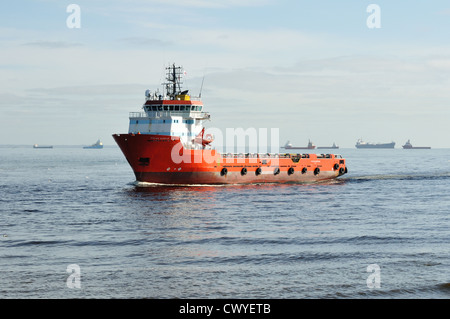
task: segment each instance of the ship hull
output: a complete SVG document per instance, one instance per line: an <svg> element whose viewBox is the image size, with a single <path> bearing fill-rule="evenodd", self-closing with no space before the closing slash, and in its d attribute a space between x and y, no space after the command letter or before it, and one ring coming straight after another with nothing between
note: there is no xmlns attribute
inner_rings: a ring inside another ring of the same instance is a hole
<svg viewBox="0 0 450 319"><path fill-rule="evenodd" d="M303 157L298 154L292 154L256 156L241 154L221 154L213 150L190 150L184 149L178 137L143 134L116 134L112 136L119 146L132 169L138 182L184 185L203 184L242 184L265 183L308 183L334 179L347 172L344 159L331 155L319 156L315 154L308 154Z"/></svg>
<svg viewBox="0 0 450 319"><path fill-rule="evenodd" d="M386 144L368 144L356 145L356 148L361 149L393 149L395 145L395 143L390 143Z"/></svg>
<svg viewBox="0 0 450 319"><path fill-rule="evenodd" d="M300 175L302 172L297 172L290 176L285 172L280 173L278 176L271 173L266 175L255 176L255 172L250 171L247 175L243 176L241 175L240 171L228 172L226 176L221 176L220 170L217 172L172 172L168 173L164 172L135 172L137 182L140 182L177 185L194 185L205 184L209 185L220 184L248 184L271 183L281 183L285 184L292 183L310 183L334 179L339 176L338 172L320 172L320 178L315 176L313 172L306 173L305 175Z"/></svg>
<svg viewBox="0 0 450 319"><path fill-rule="evenodd" d="M316 148L314 147L283 147L283 148L288 150L293 149L308 149L312 150Z"/></svg>

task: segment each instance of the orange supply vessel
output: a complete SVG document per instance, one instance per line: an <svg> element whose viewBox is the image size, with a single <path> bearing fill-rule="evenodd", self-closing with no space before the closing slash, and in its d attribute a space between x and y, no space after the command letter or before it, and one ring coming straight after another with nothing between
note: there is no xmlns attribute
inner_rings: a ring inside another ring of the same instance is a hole
<svg viewBox="0 0 450 319"><path fill-rule="evenodd" d="M166 94L161 94L157 91L153 93L147 90L142 112L131 112L129 118L129 130L127 134L114 134L113 136L134 172L137 182L186 185L199 184L283 183L300 183L322 181L336 178L348 172L345 161L340 155L330 154L254 154L250 153L230 154L222 154L211 147L214 138L205 132L203 122L210 119L210 115L204 111L203 103L198 99L192 99L187 90L182 91L181 86L182 68L174 65L167 68Z"/></svg>

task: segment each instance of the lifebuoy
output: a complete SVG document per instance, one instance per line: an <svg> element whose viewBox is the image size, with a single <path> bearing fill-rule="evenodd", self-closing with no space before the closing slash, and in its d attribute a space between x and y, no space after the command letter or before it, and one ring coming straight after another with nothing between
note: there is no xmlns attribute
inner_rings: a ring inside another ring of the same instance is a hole
<svg viewBox="0 0 450 319"><path fill-rule="evenodd" d="M221 176L226 176L228 171L227 168L223 168L221 171Z"/></svg>
<svg viewBox="0 0 450 319"><path fill-rule="evenodd" d="M277 167L276 169L275 167L274 174L274 175L278 175L280 173L280 169Z"/></svg>
<svg viewBox="0 0 450 319"><path fill-rule="evenodd" d="M295 168L291 167L288 169L288 175L290 175L294 174L294 169Z"/></svg>
<svg viewBox="0 0 450 319"><path fill-rule="evenodd" d="M262 169L259 167L258 167L255 172L256 175L260 175L262 173Z"/></svg>
<svg viewBox="0 0 450 319"><path fill-rule="evenodd" d="M245 167L241 169L241 175L243 176L247 174L247 167L246 169Z"/></svg>
<svg viewBox="0 0 450 319"><path fill-rule="evenodd" d="M314 171L314 175L318 175L320 172L320 168L318 167L316 167Z"/></svg>
<svg viewBox="0 0 450 319"><path fill-rule="evenodd" d="M303 167L302 172L302 174L305 174L307 171L307 167Z"/></svg>

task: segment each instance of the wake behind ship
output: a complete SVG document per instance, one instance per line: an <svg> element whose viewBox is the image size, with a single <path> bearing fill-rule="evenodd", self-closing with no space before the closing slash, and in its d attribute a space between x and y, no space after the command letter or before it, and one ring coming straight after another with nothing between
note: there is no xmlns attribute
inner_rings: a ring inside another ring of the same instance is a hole
<svg viewBox="0 0 450 319"><path fill-rule="evenodd" d="M295 183L312 182L336 178L348 172L345 161L340 155L330 154L253 154L249 153L231 154L222 154L212 148L213 137L205 132L204 121L210 120L210 114L205 112L203 104L199 98L195 99L188 94L188 90L182 90L181 83L182 68L174 65L166 67L167 75L165 86L165 93L146 91L143 112L132 112L129 116L129 129L127 134L114 134L113 136L134 172L137 182L143 182L169 184L229 184L252 183Z"/></svg>

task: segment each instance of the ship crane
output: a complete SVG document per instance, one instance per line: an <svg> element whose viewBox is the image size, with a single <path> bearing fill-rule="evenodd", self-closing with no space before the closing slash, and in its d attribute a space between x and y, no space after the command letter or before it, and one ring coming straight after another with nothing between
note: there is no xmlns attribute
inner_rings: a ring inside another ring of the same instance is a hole
<svg viewBox="0 0 450 319"><path fill-rule="evenodd" d="M205 128L203 128L201 132L193 139L193 143L202 145L202 148L205 149L205 147L210 145L214 140L214 138L212 134L204 134L205 132Z"/></svg>

